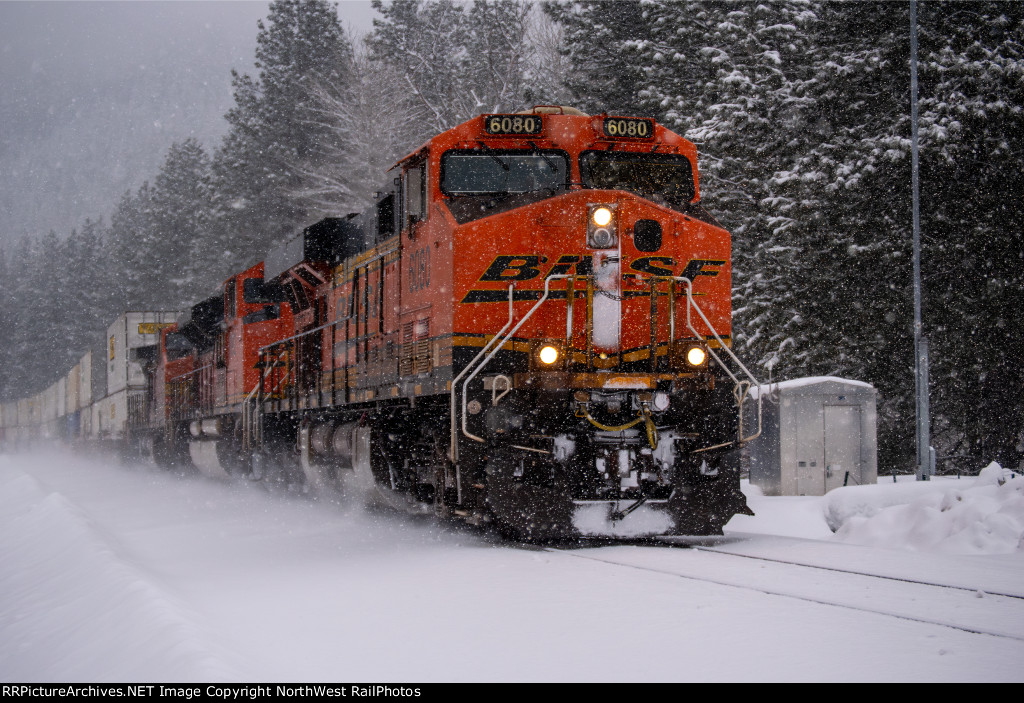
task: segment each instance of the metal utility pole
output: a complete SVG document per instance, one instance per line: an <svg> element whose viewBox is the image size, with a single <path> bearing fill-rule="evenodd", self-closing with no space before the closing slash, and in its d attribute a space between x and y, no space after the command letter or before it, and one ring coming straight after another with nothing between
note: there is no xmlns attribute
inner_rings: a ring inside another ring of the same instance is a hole
<svg viewBox="0 0 1024 703"><path fill-rule="evenodd" d="M930 414L928 392L928 340L922 335L921 298L919 175L917 49L917 0L910 0L911 54L910 60L911 76L912 148L912 189L913 237L914 317L915 378L916 415L916 480L928 481L934 470L933 452L930 446Z"/></svg>

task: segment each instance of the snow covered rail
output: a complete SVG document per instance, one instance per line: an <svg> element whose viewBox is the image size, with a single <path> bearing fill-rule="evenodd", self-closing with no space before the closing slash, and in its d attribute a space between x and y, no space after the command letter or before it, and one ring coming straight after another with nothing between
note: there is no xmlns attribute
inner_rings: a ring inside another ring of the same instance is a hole
<svg viewBox="0 0 1024 703"><path fill-rule="evenodd" d="M831 572L856 575L904 583L909 583L968 592L976 596L980 593L983 596L996 596L1024 600L1024 587L1018 593L983 588L978 588L926 580L841 568L831 565L814 564L801 561L788 560L758 555L723 552L716 548L697 544L687 546L692 549L709 553L722 554L734 557L821 570ZM661 538L671 545L671 539Z"/></svg>
<svg viewBox="0 0 1024 703"><path fill-rule="evenodd" d="M1024 642L1024 597L1018 594L996 594L956 586L832 569L827 567L718 552L711 549L673 550L617 546L585 551L547 548L547 552L622 568L661 574L670 577L743 589L775 597L794 599L824 606L847 609L884 617L911 621L964 632ZM753 572L746 565L752 560L763 561L762 566ZM674 550L677 557L666 558Z"/></svg>

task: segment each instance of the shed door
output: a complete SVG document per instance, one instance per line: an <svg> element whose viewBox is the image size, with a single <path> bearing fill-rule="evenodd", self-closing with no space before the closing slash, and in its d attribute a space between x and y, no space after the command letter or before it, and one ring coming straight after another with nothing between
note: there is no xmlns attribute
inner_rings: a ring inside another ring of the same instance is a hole
<svg viewBox="0 0 1024 703"><path fill-rule="evenodd" d="M850 485L856 485L861 480L861 427L860 408L855 406L847 406L825 405L824 410L825 434L825 491L842 486L846 473L850 473Z"/></svg>
<svg viewBox="0 0 1024 703"><path fill-rule="evenodd" d="M797 484L797 495L808 496L819 496L825 493L824 439L822 409L821 399L814 397L804 397L796 400L793 407L796 426L797 460L796 476Z"/></svg>

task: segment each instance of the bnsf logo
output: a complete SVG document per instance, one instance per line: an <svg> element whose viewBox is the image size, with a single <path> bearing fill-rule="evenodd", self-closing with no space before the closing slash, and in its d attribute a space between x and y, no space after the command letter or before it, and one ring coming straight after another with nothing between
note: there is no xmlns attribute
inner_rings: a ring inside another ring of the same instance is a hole
<svg viewBox="0 0 1024 703"><path fill-rule="evenodd" d="M539 255L503 255L495 258L477 281L482 282L504 283L530 280L540 277L549 259ZM693 280L700 276L715 277L720 274L720 267L726 264L726 260L692 259L676 275L676 261L673 257L653 256L636 258L628 266L632 271L657 276L670 276L677 275ZM593 275L592 256L562 255L543 274L545 278L552 275L564 275L573 272L578 275ZM508 291L500 289L470 290L460 302L471 303L505 302L508 298ZM515 290L513 300L538 300L541 294L541 290ZM565 291L551 291L551 299L565 298Z"/></svg>
<svg viewBox="0 0 1024 703"><path fill-rule="evenodd" d="M536 255L503 255L495 258L478 280L482 282L502 282L530 280L541 276L541 266L549 262L547 257ZM676 261L671 257L654 256L635 259L628 266L635 272L659 276L669 276L678 275L693 280L699 276L716 277L720 272L719 268L725 264L726 260L693 259L689 261L679 274L675 273ZM577 275L591 275L593 271L592 256L583 256L566 255L560 257L543 276L569 274L574 268Z"/></svg>

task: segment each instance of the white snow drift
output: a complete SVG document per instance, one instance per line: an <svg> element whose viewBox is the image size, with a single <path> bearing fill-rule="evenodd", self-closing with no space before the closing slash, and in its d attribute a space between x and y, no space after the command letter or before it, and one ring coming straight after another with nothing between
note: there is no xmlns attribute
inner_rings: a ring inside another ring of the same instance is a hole
<svg viewBox="0 0 1024 703"><path fill-rule="evenodd" d="M980 472L979 477L966 479L851 487L834 490L825 497L825 517L837 540L855 544L920 551L933 551L956 554L1006 554L1024 550L1024 478L993 463Z"/></svg>

